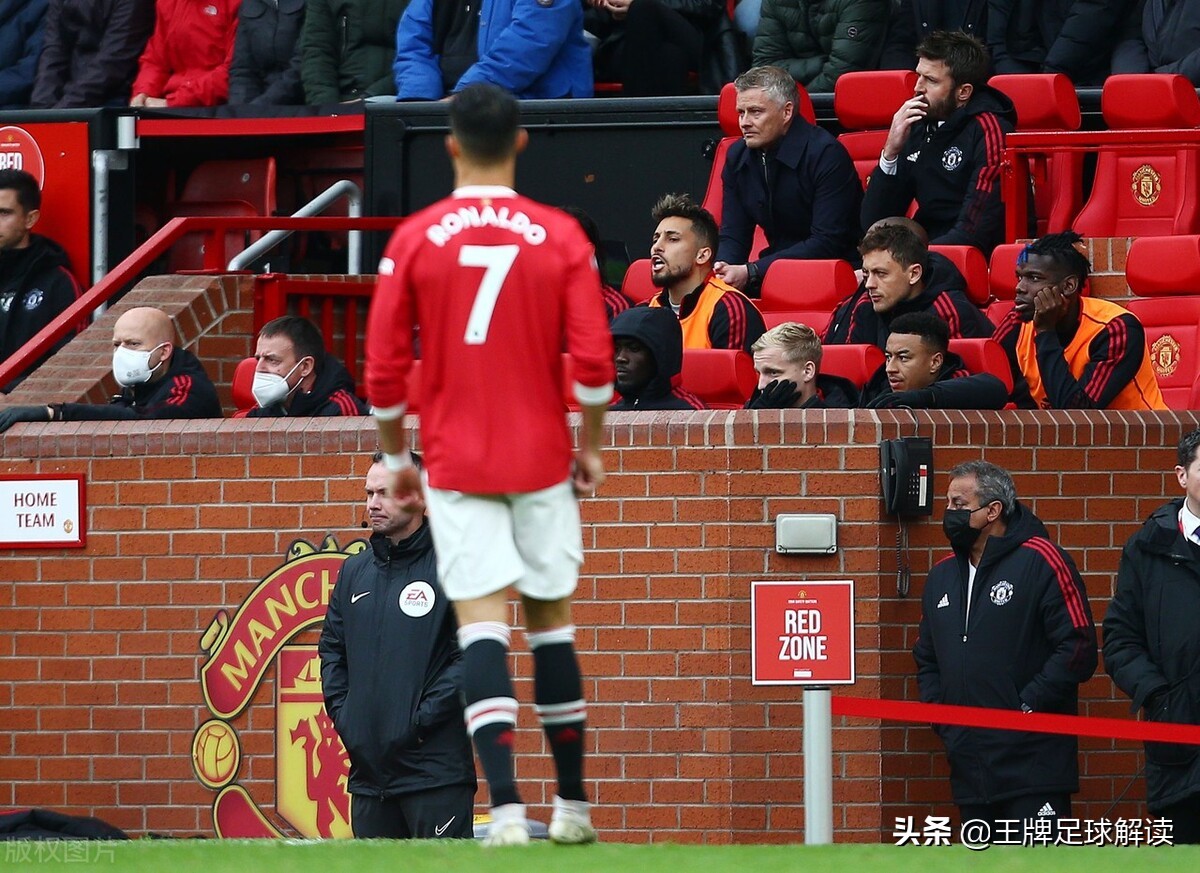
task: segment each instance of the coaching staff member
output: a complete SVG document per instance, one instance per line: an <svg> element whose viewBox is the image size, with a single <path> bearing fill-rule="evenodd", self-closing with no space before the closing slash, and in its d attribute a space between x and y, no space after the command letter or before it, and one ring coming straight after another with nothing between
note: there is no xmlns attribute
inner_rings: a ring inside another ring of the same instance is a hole
<svg viewBox="0 0 1200 873"><path fill-rule="evenodd" d="M319 643L324 704L349 754L352 829L357 838L472 838L476 776L460 698L462 656L457 643L457 623L453 607L439 585L432 539L420 500L402 505L387 493L388 471L377 453L366 477L367 508L371 530L370 548L348 558L342 566L328 608Z"/></svg>

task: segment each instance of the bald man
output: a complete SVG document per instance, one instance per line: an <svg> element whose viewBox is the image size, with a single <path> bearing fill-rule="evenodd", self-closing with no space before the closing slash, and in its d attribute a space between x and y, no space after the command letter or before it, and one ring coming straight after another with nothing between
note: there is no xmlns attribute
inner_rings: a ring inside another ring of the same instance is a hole
<svg viewBox="0 0 1200 873"><path fill-rule="evenodd" d="M907 312L932 311L949 324L951 337L990 337L995 327L965 293L966 283L961 274L947 259L928 250L927 233L919 224L905 217L889 217L873 223L859 244L859 251L863 258L863 279L855 293L837 308L823 338L826 344L851 343L873 344L885 351L891 320Z"/></svg>
<svg viewBox="0 0 1200 873"><path fill-rule="evenodd" d="M150 307L136 307L128 310L117 319L113 331L113 374L122 391L107 404L59 403L45 405L11 407L0 412L0 433L19 422L196 418L221 417L222 412L215 388L197 358L188 351L177 346L173 324L165 313Z"/></svg>

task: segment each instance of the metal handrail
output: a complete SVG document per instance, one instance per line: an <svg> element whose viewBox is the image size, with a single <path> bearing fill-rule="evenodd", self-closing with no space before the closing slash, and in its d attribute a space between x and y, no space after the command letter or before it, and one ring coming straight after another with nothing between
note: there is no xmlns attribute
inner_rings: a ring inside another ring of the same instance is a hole
<svg viewBox="0 0 1200 873"><path fill-rule="evenodd" d="M99 307L109 302L112 297L184 235L193 232L205 232L205 272L219 273L224 271L226 235L227 231L266 231L284 229L294 231L378 230L391 231L404 219L396 217L260 217L190 216L170 219L146 241L12 355L0 363L0 385L6 385L69 333L80 319L89 317Z"/></svg>
<svg viewBox="0 0 1200 873"><path fill-rule="evenodd" d="M359 218L362 213L362 192L360 187L351 180L343 179L331 185L295 212L292 217L309 217L316 216L343 196L348 198L348 218ZM239 271L292 235L292 230L275 230L266 234L230 260L228 270ZM350 230L348 234L348 262L347 271L349 275L361 275L362 231Z"/></svg>

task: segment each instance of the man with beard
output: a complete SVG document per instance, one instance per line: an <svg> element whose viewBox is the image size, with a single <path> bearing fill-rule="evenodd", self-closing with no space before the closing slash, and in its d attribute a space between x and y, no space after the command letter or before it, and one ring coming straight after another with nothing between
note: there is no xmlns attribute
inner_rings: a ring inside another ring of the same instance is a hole
<svg viewBox="0 0 1200 873"><path fill-rule="evenodd" d="M663 291L648 302L651 307L669 307L679 317L685 348L727 348L748 351L766 329L762 316L751 300L735 287L718 277L713 271L713 260L718 240L718 226L712 215L684 194L667 194L655 206L651 215L659 223L652 237L651 256L652 282Z"/></svg>
<svg viewBox="0 0 1200 873"><path fill-rule="evenodd" d="M919 206L914 218L927 229L931 245L973 245L988 255L1004 238L1004 209L999 186L1004 136L1015 128L1016 115L1010 99L987 85L990 58L980 40L959 32L935 32L918 45L917 81L914 97L902 104L895 114L880 159L880 166L871 174L862 205L861 216L863 228L884 217L906 214L914 198Z"/></svg>

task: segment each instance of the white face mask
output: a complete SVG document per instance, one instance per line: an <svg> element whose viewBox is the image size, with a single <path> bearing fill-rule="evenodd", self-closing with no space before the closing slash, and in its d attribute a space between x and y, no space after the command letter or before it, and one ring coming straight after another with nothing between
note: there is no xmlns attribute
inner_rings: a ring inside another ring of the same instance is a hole
<svg viewBox="0 0 1200 873"><path fill-rule="evenodd" d="M256 371L252 386L252 393L259 406L264 408L281 403L300 385L298 381L296 385L290 388L287 381L305 359L301 359L286 375L282 377L272 373Z"/></svg>
<svg viewBox="0 0 1200 873"><path fill-rule="evenodd" d="M114 349L112 369L116 381L123 387L129 387L147 382L158 367L162 365L163 359L151 369L149 365L149 360L154 351L163 347L165 343L144 352L119 346Z"/></svg>

